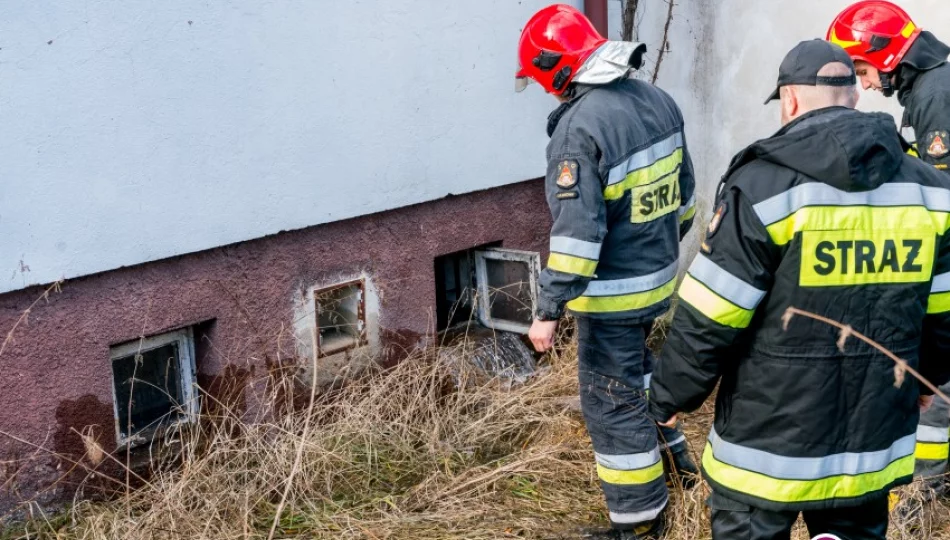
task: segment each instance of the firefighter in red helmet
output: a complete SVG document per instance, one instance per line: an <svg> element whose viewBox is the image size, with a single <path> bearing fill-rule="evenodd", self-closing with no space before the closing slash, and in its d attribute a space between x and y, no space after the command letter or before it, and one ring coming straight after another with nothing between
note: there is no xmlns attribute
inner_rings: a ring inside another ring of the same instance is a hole
<svg viewBox="0 0 950 540"><path fill-rule="evenodd" d="M877 90L889 97L895 93L904 109L903 128L913 128L916 141L916 154L926 162L950 175L950 66L947 61L950 48L931 33L920 28L904 10L890 2L882 0L864 0L851 5L839 14L828 30L827 39L843 47L854 60L857 73L864 88ZM921 418L917 431L916 474L927 479L932 492L945 497L948 491L947 481L948 435L950 431L950 412L947 404L938 400ZM944 308L931 304L927 312L936 313ZM941 390L950 393L950 383Z"/></svg>
<svg viewBox="0 0 950 540"><path fill-rule="evenodd" d="M517 82L520 90L533 80L562 103L548 118L546 196L553 218L548 265L541 275L536 319L528 335L538 352L551 348L558 321L569 308L578 323L580 389L582 409L595 453L596 467L607 502L611 528L589 532L589 537L624 539L655 538L662 534L668 491L664 477L689 484L696 481L697 468L690 459L684 436L674 427L660 429L647 415L647 395L654 359L645 342L655 319L669 309L678 269L679 241L691 225L695 209L693 169L687 148L681 112L668 93L630 76L640 66L645 47L641 44L605 40L582 13L565 4L543 8L528 21L519 42Z"/></svg>

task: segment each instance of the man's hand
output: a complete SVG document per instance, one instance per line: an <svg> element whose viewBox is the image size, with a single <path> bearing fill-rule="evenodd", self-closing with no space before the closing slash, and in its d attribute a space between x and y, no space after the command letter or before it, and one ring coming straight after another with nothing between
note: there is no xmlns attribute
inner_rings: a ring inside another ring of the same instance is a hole
<svg viewBox="0 0 950 540"><path fill-rule="evenodd" d="M657 423L662 427L671 428L675 428L678 421L678 415L674 414L670 419L665 422Z"/></svg>
<svg viewBox="0 0 950 540"><path fill-rule="evenodd" d="M533 323L529 331L528 336L537 351L542 353L548 350L553 346L555 334L558 325L558 321L541 321L536 319Z"/></svg>
<svg viewBox="0 0 950 540"><path fill-rule="evenodd" d="M921 414L926 413L931 407L933 403L934 399L934 395L926 396L921 395L918 399L918 404Z"/></svg>

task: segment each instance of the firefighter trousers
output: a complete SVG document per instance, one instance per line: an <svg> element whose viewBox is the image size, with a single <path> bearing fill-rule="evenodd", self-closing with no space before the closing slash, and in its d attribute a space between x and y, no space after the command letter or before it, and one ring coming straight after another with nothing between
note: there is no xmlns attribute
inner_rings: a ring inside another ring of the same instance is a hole
<svg viewBox="0 0 950 540"><path fill-rule="evenodd" d="M668 501L668 493L661 458L661 438L674 447L685 447L685 439L678 430L665 429L660 433L656 425L647 415L647 389L653 361L645 343L653 324L631 324L595 320L577 316L578 332L579 386L582 410L595 453L598 474L606 500L612 527L616 529L633 529L636 525L652 521L662 513Z"/></svg>
<svg viewBox="0 0 950 540"><path fill-rule="evenodd" d="M937 396L932 406L926 413L922 414L918 425L917 438L915 476L927 479L929 484L942 493L946 491L945 485L948 468L948 452L950 448L948 441L950 434L950 406ZM950 393L950 382L940 389L945 393Z"/></svg>
<svg viewBox="0 0 950 540"><path fill-rule="evenodd" d="M714 491L708 502L711 509L713 540L790 540L792 528L799 516L799 511L775 512L754 507L733 500ZM888 502L885 496L863 505L850 508L839 508L802 512L810 537L817 537L822 534L833 535L844 540L885 540L888 526Z"/></svg>

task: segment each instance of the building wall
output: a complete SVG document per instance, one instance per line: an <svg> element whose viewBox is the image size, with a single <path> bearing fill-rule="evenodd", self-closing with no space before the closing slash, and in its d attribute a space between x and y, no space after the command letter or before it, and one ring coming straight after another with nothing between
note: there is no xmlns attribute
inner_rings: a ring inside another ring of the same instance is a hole
<svg viewBox="0 0 950 540"><path fill-rule="evenodd" d="M69 463L44 457L30 462L14 481L6 482L24 461L12 465L5 460L32 456L31 446L14 441L11 436L79 460L85 451L77 432L90 425L105 450L116 448L109 346L197 323L198 383L221 399L231 389L230 402L238 411L254 409L272 371L295 365L299 348L294 323L301 315L300 299L309 288L365 276L372 284L378 327L373 331L386 354L396 357L433 336L435 297L434 257L500 241L503 247L545 252L550 221L540 179L306 229L68 281L60 292L37 304L3 353L0 391L0 515L16 501L32 497L69 469ZM0 329L8 330L43 292L40 286L0 296ZM41 502L63 496L69 482L39 496Z"/></svg>
<svg viewBox="0 0 950 540"><path fill-rule="evenodd" d="M526 180L543 175L544 126L553 101L539 90L515 95L516 46L522 25L546 0L365 1L197 2L182 0L151 2L7 0L0 11L0 153L4 179L0 194L0 292L145 262L431 200Z"/></svg>
<svg viewBox="0 0 950 540"><path fill-rule="evenodd" d="M807 0L799 2L750 2L746 0L681 0L676 2L668 35L669 47L661 66L657 83L676 98L683 110L687 125L687 138L699 177L701 217L708 216L715 188L733 155L756 140L767 137L780 128L780 112L778 104L763 105L764 100L774 88L782 59L795 44L804 39L823 38L835 15L853 0ZM664 2L640 2L639 39L649 44L651 49L644 75L650 76L664 31L668 4ZM950 12L941 0L895 0L922 26L945 40L950 40ZM902 110L896 99L886 99L874 92L862 92L859 108L865 110L884 110L900 120ZM620 0L611 0L612 34L619 35Z"/></svg>

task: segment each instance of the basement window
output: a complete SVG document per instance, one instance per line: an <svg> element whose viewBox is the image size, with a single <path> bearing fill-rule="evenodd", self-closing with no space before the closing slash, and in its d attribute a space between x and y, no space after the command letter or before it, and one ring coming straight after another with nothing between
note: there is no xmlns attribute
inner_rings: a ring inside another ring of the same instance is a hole
<svg viewBox="0 0 950 540"><path fill-rule="evenodd" d="M192 329L188 328L112 347L110 351L112 370L117 439L120 445L128 444L134 446L148 442L148 439L170 426L195 421L198 411L195 389L194 339Z"/></svg>
<svg viewBox="0 0 950 540"><path fill-rule="evenodd" d="M474 250L468 250L442 256L435 259L435 265L437 330L442 331L458 324L466 323L472 319L474 312L475 283L474 260Z"/></svg>
<svg viewBox="0 0 950 540"><path fill-rule="evenodd" d="M479 321L487 327L498 330L521 333L528 333L536 308L538 277L540 273L540 258L539 253L515 250L494 248L475 251L475 262L477 293L477 310Z"/></svg>
<svg viewBox="0 0 950 540"><path fill-rule="evenodd" d="M365 286L362 279L314 291L315 306L317 317L317 335L318 357L325 357L359 347L365 343Z"/></svg>

